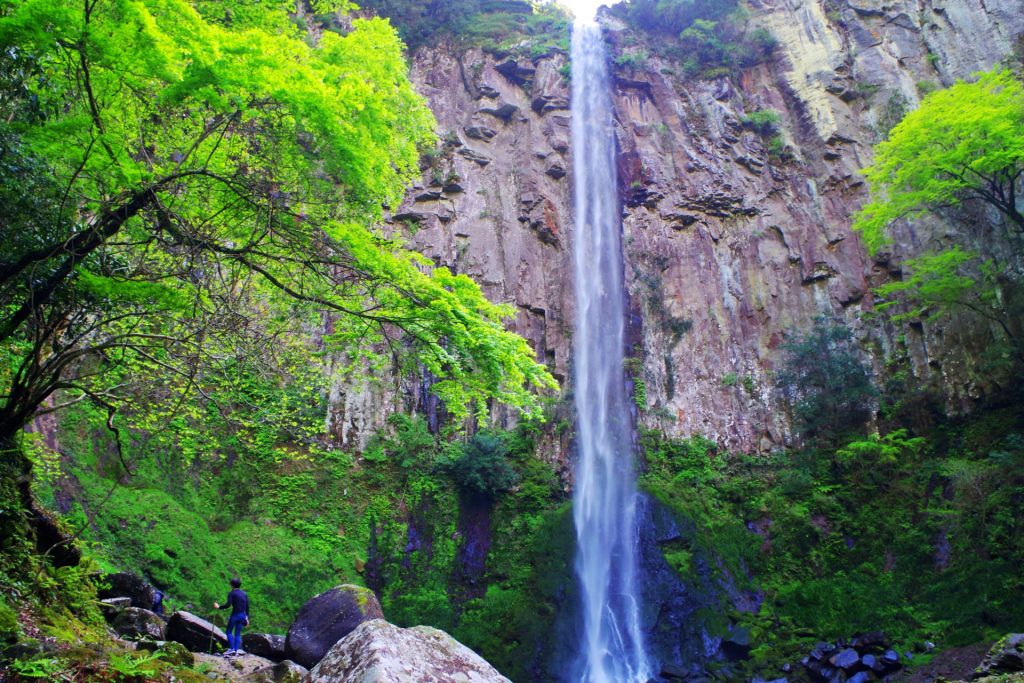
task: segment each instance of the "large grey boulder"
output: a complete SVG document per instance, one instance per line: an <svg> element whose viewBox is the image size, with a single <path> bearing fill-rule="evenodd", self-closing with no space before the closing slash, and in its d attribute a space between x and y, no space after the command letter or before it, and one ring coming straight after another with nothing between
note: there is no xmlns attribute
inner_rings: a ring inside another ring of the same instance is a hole
<svg viewBox="0 0 1024 683"><path fill-rule="evenodd" d="M369 589L355 585L343 584L315 596L303 605L286 635L285 653L287 658L307 668L312 668L320 661L333 645L353 631L358 625L368 620L383 619L381 607L374 593Z"/></svg>
<svg viewBox="0 0 1024 683"><path fill-rule="evenodd" d="M226 648L228 644L226 634L219 628L210 622L190 613L182 611L176 611L169 619L166 630L166 639L175 641L185 645L191 652L215 652L219 649Z"/></svg>
<svg viewBox="0 0 1024 683"><path fill-rule="evenodd" d="M165 634L165 625L163 620L156 614L146 609L135 607L127 607L117 614L112 623L112 627L118 635L131 639L148 638L154 640L164 640Z"/></svg>
<svg viewBox="0 0 1024 683"><path fill-rule="evenodd" d="M318 665L309 672L302 683L512 683L481 657L443 631L428 627L400 628L380 619L362 623L346 637L334 645Z"/></svg>

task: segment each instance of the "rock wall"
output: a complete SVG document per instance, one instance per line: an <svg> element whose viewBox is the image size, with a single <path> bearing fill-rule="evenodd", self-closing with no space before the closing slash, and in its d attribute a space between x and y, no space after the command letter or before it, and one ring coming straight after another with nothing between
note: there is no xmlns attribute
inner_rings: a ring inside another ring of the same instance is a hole
<svg viewBox="0 0 1024 683"><path fill-rule="evenodd" d="M860 319L872 306L871 288L898 271L898 261L954 227L934 221L903 225L893 253L869 259L849 223L867 193L857 171L870 160L870 148L931 83L948 85L1009 55L1024 29L1024 4L1019 0L899 0L763 0L753 3L752 24L767 27L781 44L773 61L715 80L683 79L678 64L652 55L640 69L617 68L616 93L620 180L633 338L629 354L641 360L647 402L639 421L679 435L702 434L738 450L769 450L792 441L791 427L771 382L785 333L807 327L819 313L845 318L855 330L869 360L878 367L899 345L911 359L916 380L942 387L951 411L965 410L992 389L964 349L984 348L992 332L983 325L921 324L902 331ZM431 258L475 278L491 298L516 304L516 326L560 379L570 380L573 319L571 169L566 58L558 53L530 60L438 45L415 54L412 76L435 113L443 146L426 164L423 181L391 215L391 225ZM331 427L342 442L357 445L383 418L394 391L338 388L332 399ZM780 112L784 150L769 150L766 138L742 122L745 115L768 108ZM615 52L653 40L607 17L604 21ZM398 393L406 408L431 413L422 382L403 384ZM552 442L548 454L557 458L566 444ZM496 420L506 424L512 417L499 411Z"/></svg>

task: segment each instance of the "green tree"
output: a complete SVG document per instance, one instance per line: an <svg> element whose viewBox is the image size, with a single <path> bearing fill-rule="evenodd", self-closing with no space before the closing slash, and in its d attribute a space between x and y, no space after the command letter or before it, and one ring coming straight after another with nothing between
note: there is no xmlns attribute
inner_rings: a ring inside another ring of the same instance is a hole
<svg viewBox="0 0 1024 683"><path fill-rule="evenodd" d="M850 329L844 324L818 316L810 330L787 341L783 346L787 356L777 376L777 385L793 412L796 422L803 434L818 442L835 445L843 437L859 432L871 416L872 405L877 393L867 370L860 361Z"/></svg>
<svg viewBox="0 0 1024 683"><path fill-rule="evenodd" d="M996 70L980 74L976 83L959 82L947 89L934 92L924 98L919 108L908 114L892 130L888 139L876 147L874 164L863 171L871 187L871 199L855 217L854 228L861 232L870 250L875 251L888 241L887 228L893 221L920 211L940 209L969 201L979 201L998 210L1017 234L1024 233L1024 219L1019 200L1024 176L1024 89L1009 70Z"/></svg>
<svg viewBox="0 0 1024 683"><path fill-rule="evenodd" d="M1007 276L1005 270L992 260L980 262L976 254L954 246L947 250L910 259L904 263L905 275L902 279L882 285L874 290L882 299L876 305L876 310L891 313L900 302L897 297L902 294L903 310L890 316L893 321L898 322L922 318L933 320L958 308L966 309L997 325L1013 348L1019 354L1019 322L1021 318L1021 295L1019 283Z"/></svg>
<svg viewBox="0 0 1024 683"><path fill-rule="evenodd" d="M496 399L530 411L537 405L533 388L556 386L525 340L503 328L513 309L489 302L471 279L453 274L373 229L385 205L396 206L405 185L418 175L419 148L432 142L433 118L408 81L399 39L383 19L354 20L349 31L306 35L284 14L284 3L262 3L243 12L231 2L171 0L13 0L0 4L0 121L0 192L5 203L0 232L0 440L7 454L21 427L37 413L87 399L107 408L111 423L130 386L154 377L177 378L161 390L202 393L202 369L230 357L268 366L281 339L309 330L326 310L332 331L324 344L347 353L349 373L368 373L387 360L406 368L417 361L440 380L432 387L458 419Z"/></svg>

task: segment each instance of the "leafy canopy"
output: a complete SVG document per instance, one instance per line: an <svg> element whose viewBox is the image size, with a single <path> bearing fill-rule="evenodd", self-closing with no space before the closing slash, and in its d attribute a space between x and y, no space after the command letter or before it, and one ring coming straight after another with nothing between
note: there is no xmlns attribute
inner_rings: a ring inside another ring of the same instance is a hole
<svg viewBox="0 0 1024 683"><path fill-rule="evenodd" d="M408 81L400 40L385 20L356 18L345 32L328 25L306 35L288 18L284 3L268 2L240 8L232 2L171 0L7 0L0 5L0 121L0 191L9 210L0 219L0 379L0 438L14 434L56 390L76 400L89 399L116 411L125 386L159 374L184 377L181 386L201 391L203 367L236 357L265 367L282 337L307 333L327 310L332 343L349 358L348 371L373 370L387 358L407 369L418 360L439 380L435 387L457 419L495 399L529 410L537 404L531 388L556 386L525 340L503 329L513 309L490 303L471 279L453 274L374 230L383 205L396 205L407 183L418 175L419 149L433 140L433 118ZM317 10L337 10L343 3L322 2Z"/></svg>
<svg viewBox="0 0 1024 683"><path fill-rule="evenodd" d="M908 114L891 132L889 138L876 147L875 163L863 171L871 187L871 200L855 217L854 228L860 232L873 253L888 241L886 229L893 221L916 212L950 206L969 200L979 200L997 209L1012 225L1017 232L1024 232L1024 216L1018 203L1024 175L1024 89L1009 70L996 70L980 74L976 83L959 82L947 89L934 92L926 96L918 109Z"/></svg>

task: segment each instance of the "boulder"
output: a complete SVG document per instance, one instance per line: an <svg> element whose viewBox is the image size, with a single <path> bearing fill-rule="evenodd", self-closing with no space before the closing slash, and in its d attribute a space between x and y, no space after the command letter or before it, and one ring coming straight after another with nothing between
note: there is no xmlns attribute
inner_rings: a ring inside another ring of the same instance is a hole
<svg viewBox="0 0 1024 683"><path fill-rule="evenodd" d="M885 651L881 656L880 660L884 667L889 668L899 666L900 662L899 654L895 651L890 649Z"/></svg>
<svg viewBox="0 0 1024 683"><path fill-rule="evenodd" d="M112 622L124 609L131 606L131 599L127 597L120 597L116 598L109 598L100 600L99 605L100 610L104 617L108 622Z"/></svg>
<svg viewBox="0 0 1024 683"><path fill-rule="evenodd" d="M363 622L343 640L336 643L302 683L449 683L455 681L467 683L512 683L477 654L442 631L422 626L405 629L390 624L382 619Z"/></svg>
<svg viewBox="0 0 1024 683"><path fill-rule="evenodd" d="M131 606L146 609L152 609L157 590L138 575L128 572L121 572L104 575L102 579L109 587L98 590L98 597L102 599L126 597L131 599Z"/></svg>
<svg viewBox="0 0 1024 683"><path fill-rule="evenodd" d="M834 666L846 670L850 670L860 663L860 656L857 651L851 648L846 648L829 658L829 662Z"/></svg>
<svg viewBox="0 0 1024 683"><path fill-rule="evenodd" d="M307 669L289 660L276 663L271 666L263 668L247 676L244 680L248 683L300 683L303 679L309 673Z"/></svg>
<svg viewBox="0 0 1024 683"><path fill-rule="evenodd" d="M315 666L336 643L350 633L360 624L368 620L383 619L383 614L375 594L369 589L353 585L343 584L313 597L302 606L287 634L285 650L286 657L307 668Z"/></svg>
<svg viewBox="0 0 1024 683"><path fill-rule="evenodd" d="M138 650L153 652L160 654L162 660L175 666L184 667L191 667L195 664L195 659L193 655L183 644L172 641L140 641L137 645Z"/></svg>
<svg viewBox="0 0 1024 683"><path fill-rule="evenodd" d="M271 660L275 662L279 662L286 659L285 647L286 637L283 635L279 635L259 633L244 633L242 639L242 648L245 652Z"/></svg>
<svg viewBox="0 0 1024 683"><path fill-rule="evenodd" d="M112 626L118 635L131 639L148 638L154 640L163 640L165 636L165 624L159 615L146 609L132 606L124 609L113 619Z"/></svg>
<svg viewBox="0 0 1024 683"><path fill-rule="evenodd" d="M1016 633L1008 635L997 641L971 676L972 680L998 674L1004 674L1024 671L1024 633Z"/></svg>
<svg viewBox="0 0 1024 683"><path fill-rule="evenodd" d="M221 629L209 622L188 612L177 611L169 619L166 630L166 638L180 643L193 652L214 652L220 649L226 648L228 644L226 635Z"/></svg>
<svg viewBox="0 0 1024 683"><path fill-rule="evenodd" d="M848 678L846 683L868 683L874 679L871 673L867 671L859 671Z"/></svg>

